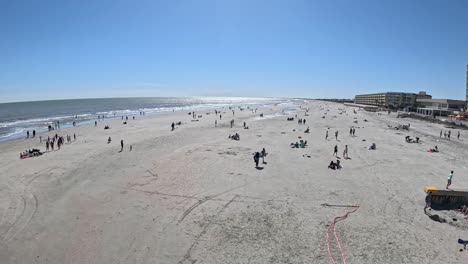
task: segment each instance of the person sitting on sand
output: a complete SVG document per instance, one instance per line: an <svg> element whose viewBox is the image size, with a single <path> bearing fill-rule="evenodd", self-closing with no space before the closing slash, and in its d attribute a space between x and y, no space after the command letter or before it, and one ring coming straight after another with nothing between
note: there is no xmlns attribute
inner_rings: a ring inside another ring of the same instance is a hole
<svg viewBox="0 0 468 264"><path fill-rule="evenodd" d="M307 129L303 132L306 133L310 133L310 130L308 126Z"/></svg>
<svg viewBox="0 0 468 264"><path fill-rule="evenodd" d="M369 150L376 150L376 145L377 144L373 143L372 144L369 148Z"/></svg>
<svg viewBox="0 0 468 264"><path fill-rule="evenodd" d="M334 160L332 160L329 165L328 168L334 170L336 170L336 164L332 161Z"/></svg>
<svg viewBox="0 0 468 264"><path fill-rule="evenodd" d="M438 147L436 146L433 148L429 149L429 152L439 152Z"/></svg>
<svg viewBox="0 0 468 264"><path fill-rule="evenodd" d="M337 160L336 164L336 168L339 169L343 168L342 167L340 164L340 160Z"/></svg>

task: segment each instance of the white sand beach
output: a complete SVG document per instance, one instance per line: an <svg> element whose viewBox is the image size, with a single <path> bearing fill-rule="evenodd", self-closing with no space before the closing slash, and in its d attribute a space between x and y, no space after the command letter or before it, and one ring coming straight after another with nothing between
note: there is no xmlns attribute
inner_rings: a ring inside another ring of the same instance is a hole
<svg viewBox="0 0 468 264"><path fill-rule="evenodd" d="M30 148L45 150L45 144L40 144L38 136L33 139L21 139L0 143L0 263L46 263L50 264L79 263L113 264L118 263L204 263L209 264L232 263L331 263L326 244L326 231L333 219L358 206L357 210L335 226L348 264L443 263L468 263L468 251L460 252L459 238L468 239L468 222L456 211L431 211L445 219L445 223L434 221L424 213L424 185L431 185L444 188L450 171L454 169L453 188L468 188L468 172L466 158L468 154L468 131L462 131L460 140L456 139L457 130L452 130L452 141L438 138L442 126L412 119L397 119L395 115L370 113L334 103L311 101L295 113L306 120L306 124L285 120L294 114L284 115L280 106L268 109L236 111L234 118L229 109L224 109L222 120L212 110L198 111L203 116L195 123L187 111L135 118L124 125L120 119L100 121L97 127L90 125L58 130L60 136L77 134L76 141L38 157L19 159L19 153ZM342 170L328 170L335 144L341 157L345 144L349 147L349 160L341 159ZM254 168L253 153L264 148L268 154L261 169ZM337 262L341 264L341 255L332 233L330 250ZM403 138L407 135L421 137L421 144L407 144ZM307 148L291 148L290 143L299 141L299 136L308 142ZM395 130L388 127L411 123L410 131ZM228 139L229 134L240 133L240 141ZM170 123L179 121L183 123L171 132ZM427 153L435 144L440 149L440 153ZM356 137L348 135L351 126L356 126ZM371 143L376 143L377 150L367 150ZM229 126L230 119L235 119L234 129ZM120 152L120 140L124 140L124 150ZM325 131L329 128L329 139L325 141ZM339 131L339 142L334 137L335 130ZM304 116L306 107L310 109L308 116ZM41 137L56 135L54 131ZM244 120L250 129L243 129ZM107 123L112 129L102 129ZM308 126L311 133L303 133ZM107 144L109 135L113 142ZM213 126L217 118L218 128Z"/></svg>

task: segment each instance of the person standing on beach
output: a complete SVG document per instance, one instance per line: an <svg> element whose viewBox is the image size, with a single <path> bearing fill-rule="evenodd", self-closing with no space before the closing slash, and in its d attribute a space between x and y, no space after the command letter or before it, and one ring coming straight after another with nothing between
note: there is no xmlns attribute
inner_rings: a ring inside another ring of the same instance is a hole
<svg viewBox="0 0 468 264"><path fill-rule="evenodd" d="M122 139L121 142L121 153L123 151L124 143Z"/></svg>
<svg viewBox="0 0 468 264"><path fill-rule="evenodd" d="M451 132L449 129L448 134L448 138L450 141Z"/></svg>
<svg viewBox="0 0 468 264"><path fill-rule="evenodd" d="M49 141L46 141L46 151L49 151Z"/></svg>
<svg viewBox="0 0 468 264"><path fill-rule="evenodd" d="M220 120L222 120L222 115L220 114L219 118L220 116Z"/></svg>
<svg viewBox="0 0 468 264"><path fill-rule="evenodd" d="M260 154L259 152L255 152L254 157L254 161L256 165L256 168L258 168L258 166Z"/></svg>
<svg viewBox="0 0 468 264"><path fill-rule="evenodd" d="M353 130L352 135L355 136L355 128L353 128Z"/></svg>
<svg viewBox="0 0 468 264"><path fill-rule="evenodd" d="M265 163L264 158L266 155L266 151L264 147L261 152L262 162L264 165Z"/></svg>
<svg viewBox="0 0 468 264"><path fill-rule="evenodd" d="M457 139L459 140L460 138L460 131L458 131Z"/></svg>
<svg viewBox="0 0 468 264"><path fill-rule="evenodd" d="M335 135L336 140L338 140L338 130L337 132L336 130Z"/></svg>
<svg viewBox="0 0 468 264"><path fill-rule="evenodd" d="M345 159L348 159L348 147L346 144L345 147L343 154L343 158Z"/></svg>
<svg viewBox="0 0 468 264"><path fill-rule="evenodd" d="M440 132L440 139L442 136L442 129Z"/></svg>
<svg viewBox="0 0 468 264"><path fill-rule="evenodd" d="M328 140L328 130L326 131L326 135L325 139Z"/></svg>
<svg viewBox="0 0 468 264"><path fill-rule="evenodd" d="M335 144L333 156L337 156L338 150L338 146L336 145Z"/></svg>
<svg viewBox="0 0 468 264"><path fill-rule="evenodd" d="M34 131L33 129L33 139L35 137L36 133L35 129Z"/></svg>
<svg viewBox="0 0 468 264"><path fill-rule="evenodd" d="M447 184L446 189L448 189L452 182L453 174L455 172L451 171L450 175L449 173Z"/></svg>
<svg viewBox="0 0 468 264"><path fill-rule="evenodd" d="M175 125L173 121L171 125L172 131L175 129Z"/></svg>
<svg viewBox="0 0 468 264"><path fill-rule="evenodd" d="M42 136L39 136L40 142L41 144L42 142Z"/></svg>
<svg viewBox="0 0 468 264"><path fill-rule="evenodd" d="M74 136L74 141L76 141L76 134L74 132L73 138Z"/></svg>
<svg viewBox="0 0 468 264"><path fill-rule="evenodd" d="M217 120L215 120L215 127L217 127Z"/></svg>
<svg viewBox="0 0 468 264"><path fill-rule="evenodd" d="M29 129L26 134L27 134L27 138L29 138Z"/></svg>
<svg viewBox="0 0 468 264"><path fill-rule="evenodd" d="M353 129L354 128L350 128L350 137L352 135Z"/></svg>
<svg viewBox="0 0 468 264"><path fill-rule="evenodd" d="M95 128L97 125L97 121L95 121Z"/></svg>

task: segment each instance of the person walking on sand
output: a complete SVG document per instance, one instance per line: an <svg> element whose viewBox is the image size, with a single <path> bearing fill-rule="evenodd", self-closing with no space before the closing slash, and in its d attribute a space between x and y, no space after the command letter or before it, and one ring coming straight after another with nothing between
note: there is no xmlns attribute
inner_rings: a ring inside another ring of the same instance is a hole
<svg viewBox="0 0 468 264"><path fill-rule="evenodd" d="M261 152L262 162L264 165L265 163L264 158L266 155L266 151L264 147Z"/></svg>
<svg viewBox="0 0 468 264"><path fill-rule="evenodd" d="M336 140L338 140L338 130L337 132L336 130L335 135Z"/></svg>
<svg viewBox="0 0 468 264"><path fill-rule="evenodd" d="M348 147L349 146L345 145L345 148L343 152L343 157L344 159L348 159Z"/></svg>
<svg viewBox="0 0 468 264"><path fill-rule="evenodd" d="M121 151L123 151L124 145L124 143L122 139L121 141Z"/></svg>
<svg viewBox="0 0 468 264"><path fill-rule="evenodd" d="M452 180L454 171L451 171L450 175L449 173L447 184L446 189L449 189L449 187L452 183Z"/></svg>
<svg viewBox="0 0 468 264"><path fill-rule="evenodd" d="M326 131L326 135L325 139L328 140L328 130Z"/></svg>
<svg viewBox="0 0 468 264"><path fill-rule="evenodd" d="M442 129L440 132L440 139L442 136Z"/></svg>
<svg viewBox="0 0 468 264"><path fill-rule="evenodd" d="M259 152L255 152L254 157L254 161L255 163L257 169L258 167L258 166L260 154Z"/></svg>
<svg viewBox="0 0 468 264"><path fill-rule="evenodd" d="M457 139L459 140L460 138L460 131L458 131Z"/></svg>
<svg viewBox="0 0 468 264"><path fill-rule="evenodd" d="M338 150L338 146L336 145L335 144L333 156L337 156Z"/></svg>

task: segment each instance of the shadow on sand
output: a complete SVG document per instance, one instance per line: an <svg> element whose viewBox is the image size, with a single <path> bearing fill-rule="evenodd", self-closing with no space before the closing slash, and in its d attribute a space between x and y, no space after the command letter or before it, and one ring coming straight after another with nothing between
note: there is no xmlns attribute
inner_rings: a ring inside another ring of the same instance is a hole
<svg viewBox="0 0 468 264"><path fill-rule="evenodd" d="M442 223L446 223L447 221L445 219L440 217L440 216L436 214L432 214L427 211L427 208L424 208L424 212L431 220Z"/></svg>

